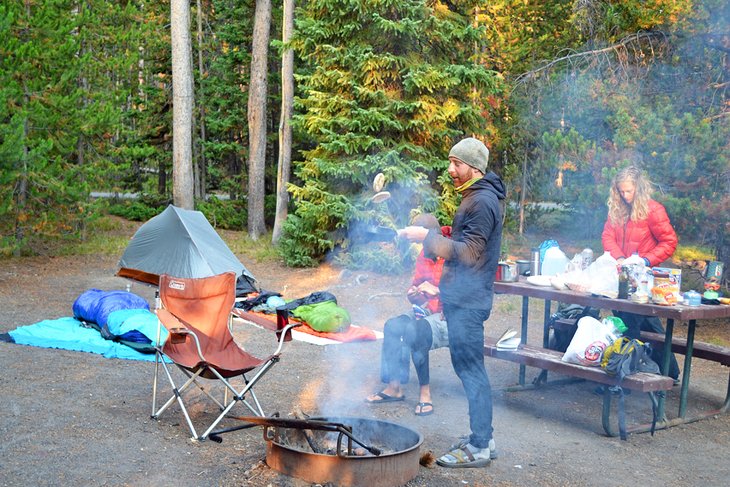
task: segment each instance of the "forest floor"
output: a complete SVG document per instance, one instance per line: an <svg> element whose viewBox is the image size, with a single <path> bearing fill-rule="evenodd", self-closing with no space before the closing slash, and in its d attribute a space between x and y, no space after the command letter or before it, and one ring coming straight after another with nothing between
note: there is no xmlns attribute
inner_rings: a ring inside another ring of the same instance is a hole
<svg viewBox="0 0 730 487"><path fill-rule="evenodd" d="M265 444L260 427L224 435L224 442L192 442L181 414L174 408L157 420L150 419L153 363L111 359L87 353L31 347L0 342L0 435L0 485L184 486L305 486L309 483L277 473L265 464ZM601 398L593 394L594 384L587 382L515 392L503 390L517 381L517 366L502 360L485 360L493 387L495 437L500 455L488 468L459 470L422 466L406 486L541 486L694 485L725 486L730 475L730 414L648 434L631 434L626 442L605 435L601 426ZM406 386L406 401L372 406L362 400L379 389L380 341L321 346L293 340L258 392L267 410L287 416L296 409L311 415L359 416L394 422L415 430L423 436L422 453L441 454L458 436L468 432L467 404L460 382L452 370L447 349L431 353L431 381L435 413L424 418L413 415L419 392L413 380ZM72 302L86 289L124 289L128 281L115 276L119 256L91 255L66 257L9 259L0 264L0 334L45 319L72 316ZM315 269L291 269L275 263L243 262L265 289L282 293L286 299L303 297L314 291L330 290L360 325L382 330L385 319L407 309L404 292L410 276L384 276L368 272L346 271L327 264ZM689 415L719 407L728 387L728 368L695 358L690 393ZM496 336L509 326L519 326L520 298L498 295L485 333ZM241 323L235 327L236 338L254 350L273 351L271 334ZM699 323L696 339L730 345L730 322ZM649 401L643 394L627 396L628 419L645 421L649 415ZM531 310L530 342L540 343L542 307L534 304ZM154 287L134 283L131 290L153 303ZM675 387L667 399L668 416L676 416L679 390ZM193 417L206 416L196 402ZM677 335L687 332L685 324L676 324ZM528 368L527 376L530 381L538 371Z"/></svg>

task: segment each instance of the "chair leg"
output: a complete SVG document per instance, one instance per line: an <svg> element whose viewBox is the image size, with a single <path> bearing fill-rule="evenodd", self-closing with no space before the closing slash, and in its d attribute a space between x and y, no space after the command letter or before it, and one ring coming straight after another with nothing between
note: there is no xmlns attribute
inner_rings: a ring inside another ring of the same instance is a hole
<svg viewBox="0 0 730 487"><path fill-rule="evenodd" d="M191 375L189 375L188 379L182 386L178 388L167 365L162 360L161 364L171 386L173 394L163 406L158 410L153 413L152 418L156 419L176 401L180 407L187 424L193 436L192 437L193 440L200 440L205 438L199 437L182 398L183 393L191 384L195 383L198 376L202 371L202 369Z"/></svg>

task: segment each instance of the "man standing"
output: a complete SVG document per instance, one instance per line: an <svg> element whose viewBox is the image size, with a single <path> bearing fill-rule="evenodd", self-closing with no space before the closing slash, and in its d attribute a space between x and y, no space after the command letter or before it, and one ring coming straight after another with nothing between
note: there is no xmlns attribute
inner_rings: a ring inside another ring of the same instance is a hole
<svg viewBox="0 0 730 487"><path fill-rule="evenodd" d="M461 380L468 400L471 434L451 447L449 451L436 461L440 466L452 468L484 467L497 455L492 433L492 393L483 357L484 324L491 312L493 297L493 286L501 247L502 209L500 202L506 196L504 184L496 174L487 171L489 151L482 142L474 138L466 138L454 145L450 151L448 171L462 200L454 216L451 239L444 237L438 232L421 227L409 226L399 232L400 237L423 243L425 254L430 257L441 257L446 260L439 288L448 329L451 359L455 372Z"/></svg>

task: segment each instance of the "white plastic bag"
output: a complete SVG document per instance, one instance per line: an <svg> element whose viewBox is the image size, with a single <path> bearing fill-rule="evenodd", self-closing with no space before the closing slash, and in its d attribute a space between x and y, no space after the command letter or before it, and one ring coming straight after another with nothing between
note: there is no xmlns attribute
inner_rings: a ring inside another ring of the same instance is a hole
<svg viewBox="0 0 730 487"><path fill-rule="evenodd" d="M606 252L599 257L586 269L590 283L589 292L594 294L611 298L616 298L618 295L618 262L611 256L609 252Z"/></svg>
<svg viewBox="0 0 730 487"><path fill-rule="evenodd" d="M562 358L564 362L574 363L582 365L600 367L602 356L605 349L617 338L613 331L613 327L603 323L594 318L586 315L577 322L577 330L567 349Z"/></svg>
<svg viewBox="0 0 730 487"><path fill-rule="evenodd" d="M587 293L589 292L591 285L591 281L588 272L585 270L574 270L563 275L563 279L566 286L573 291Z"/></svg>

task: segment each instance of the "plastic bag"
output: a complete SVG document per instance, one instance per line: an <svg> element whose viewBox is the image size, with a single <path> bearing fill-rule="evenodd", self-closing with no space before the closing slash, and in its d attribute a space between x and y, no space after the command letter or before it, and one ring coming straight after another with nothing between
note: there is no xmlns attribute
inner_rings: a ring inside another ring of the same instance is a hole
<svg viewBox="0 0 730 487"><path fill-rule="evenodd" d="M609 252L606 252L599 257L586 269L590 283L589 293L616 299L618 295L618 280L617 261L611 256Z"/></svg>
<svg viewBox="0 0 730 487"><path fill-rule="evenodd" d="M591 281L588 272L583 270L575 270L567 273L563 276L564 284L572 291L588 293L591 287Z"/></svg>
<svg viewBox="0 0 730 487"><path fill-rule="evenodd" d="M563 362L574 363L582 365L600 367L604 350L615 341L617 337L613 332L613 326L608 326L595 318L586 315L577 322L577 330L566 351L562 358Z"/></svg>

